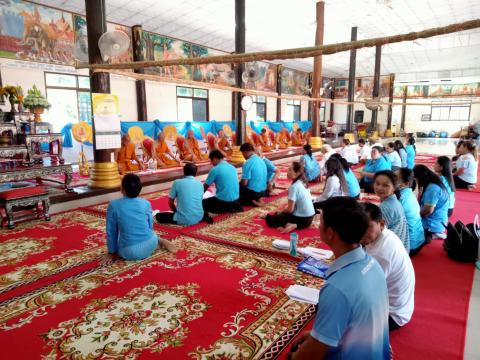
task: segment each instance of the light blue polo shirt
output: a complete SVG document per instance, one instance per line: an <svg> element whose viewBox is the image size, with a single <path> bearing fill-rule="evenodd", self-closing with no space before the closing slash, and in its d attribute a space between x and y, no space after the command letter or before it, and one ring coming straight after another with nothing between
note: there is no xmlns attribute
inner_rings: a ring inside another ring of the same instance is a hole
<svg viewBox="0 0 480 360"><path fill-rule="evenodd" d="M170 199L176 199L176 206L177 210L174 215L174 219L178 224L185 225L190 225L199 223L203 219L204 213L202 203L204 191L202 183L194 178L193 176L187 176L181 179L175 180L169 194Z"/></svg>
<svg viewBox="0 0 480 360"><path fill-rule="evenodd" d="M248 180L247 188L256 192L264 192L267 187L267 169L264 161L258 156L254 154L245 162L242 168L242 180Z"/></svg>
<svg viewBox="0 0 480 360"><path fill-rule="evenodd" d="M337 258L330 266L326 274L326 283L320 291L316 317L310 336L330 347L325 359L368 359L379 360L390 359L388 322L389 310L388 292L384 273L377 261L367 254L362 248L358 247Z"/></svg>
<svg viewBox="0 0 480 360"><path fill-rule="evenodd" d="M346 171L344 170L345 179L347 183L349 191L349 196L352 197L357 197L360 193L360 186L358 181L354 174L351 170Z"/></svg>
<svg viewBox="0 0 480 360"><path fill-rule="evenodd" d="M383 156L379 158L374 160L375 159L368 160L363 170L365 172L374 173L385 170L391 170L391 165L389 161ZM367 177L364 177L364 181L367 183L372 183L373 181L374 180Z"/></svg>
<svg viewBox="0 0 480 360"><path fill-rule="evenodd" d="M408 158L406 150L404 148L400 148L399 150L399 154L401 159L401 167L403 168L407 168L408 166Z"/></svg>
<svg viewBox="0 0 480 360"><path fill-rule="evenodd" d="M385 223L386 227L397 235L405 246L407 253L410 251L410 245L408 229L407 220L402 206L395 195L393 194L386 199L380 203L380 207Z"/></svg>
<svg viewBox="0 0 480 360"><path fill-rule="evenodd" d="M237 172L234 166L223 160L211 169L205 182L209 186L214 183L216 187L216 197L223 201L230 202L238 200L239 196L239 186Z"/></svg>
<svg viewBox="0 0 480 360"><path fill-rule="evenodd" d="M392 167L398 167L398 168L402 167L402 162L399 153L396 151L392 151L394 152L388 153L386 154L388 158L390 161Z"/></svg>
<svg viewBox="0 0 480 360"><path fill-rule="evenodd" d="M307 154L306 154L301 157L301 161L303 162L304 166L305 175L308 181L312 181L317 178L320 174L320 166L318 162L315 157L312 156L312 158Z"/></svg>
<svg viewBox="0 0 480 360"><path fill-rule="evenodd" d="M455 203L455 192L453 191L452 190L446 178L443 175L439 177L442 181L447 190L449 197L449 209L454 209Z"/></svg>
<svg viewBox="0 0 480 360"><path fill-rule="evenodd" d="M400 198L399 200L403 208L407 222L409 236L410 246L410 250L416 249L425 242L424 231L420 214L420 207L418 202L411 188L404 188L400 190Z"/></svg>
<svg viewBox="0 0 480 360"><path fill-rule="evenodd" d="M314 215L315 211L313 205L312 198L309 190L305 186L301 180L297 180L289 187L288 194L288 199L295 202L294 210L292 214L299 217L309 217Z"/></svg>
<svg viewBox="0 0 480 360"><path fill-rule="evenodd" d="M264 161L267 169L267 182L269 182L273 179L276 169L276 168L272 161L271 161L267 158L263 158Z"/></svg>
<svg viewBox="0 0 480 360"><path fill-rule="evenodd" d="M412 170L415 164L415 158L416 154L415 149L413 145L408 145L404 148L406 149L407 157L407 167Z"/></svg>
<svg viewBox="0 0 480 360"><path fill-rule="evenodd" d="M429 231L435 233L440 233L444 232L448 223L448 216L449 200L448 193L442 188L436 184L430 183L424 191L421 199L420 206L422 207L426 205L435 207L433 213L422 219L423 227Z"/></svg>

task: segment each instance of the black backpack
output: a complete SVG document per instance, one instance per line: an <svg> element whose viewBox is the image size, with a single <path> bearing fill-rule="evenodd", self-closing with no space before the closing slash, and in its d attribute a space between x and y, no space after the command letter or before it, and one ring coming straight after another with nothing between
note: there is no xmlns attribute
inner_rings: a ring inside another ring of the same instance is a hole
<svg viewBox="0 0 480 360"><path fill-rule="evenodd" d="M447 237L444 241L443 246L449 257L454 260L461 262L471 262L473 263L477 260L479 243L478 231L475 224L464 225L461 221L457 221L454 225L449 223L447 227Z"/></svg>

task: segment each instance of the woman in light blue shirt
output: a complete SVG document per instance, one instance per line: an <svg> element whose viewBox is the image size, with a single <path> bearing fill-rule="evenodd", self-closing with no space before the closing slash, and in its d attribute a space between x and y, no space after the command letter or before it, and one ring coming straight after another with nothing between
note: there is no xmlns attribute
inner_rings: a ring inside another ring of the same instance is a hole
<svg viewBox="0 0 480 360"><path fill-rule="evenodd" d="M412 189L413 179L414 181L413 171L407 168L402 168L397 172L398 176L397 186L400 196L399 200L403 208L407 222L410 245L410 256L413 256L417 254L425 244L425 236L420 213L420 207L417 199Z"/></svg>
<svg viewBox="0 0 480 360"><path fill-rule="evenodd" d="M287 208L281 212L277 212L273 214L268 214L265 219L268 226L273 228L277 228L280 232L284 233L289 232L295 229L303 229L309 227L313 220L315 213L310 192L307 187L308 183L304 175L303 168L300 162L294 161L287 171L287 177L293 181L288 191L288 201Z"/></svg>
<svg viewBox="0 0 480 360"><path fill-rule="evenodd" d="M320 175L320 166L317 160L313 156L312 149L311 145L308 144L303 147L304 155L299 159L304 168L305 176L309 182L317 179Z"/></svg>
<svg viewBox="0 0 480 360"><path fill-rule="evenodd" d="M398 153L401 159L401 167L403 168L407 168L408 166L408 157L407 153L403 144L400 140L396 140L394 143L394 147L395 149Z"/></svg>
<svg viewBox="0 0 480 360"><path fill-rule="evenodd" d="M448 217L450 218L453 213L454 208L455 204L455 192L456 190L454 182L452 173L451 160L446 156L441 156L437 158L437 159L434 165L434 169L435 173L439 176L447 191L449 196L449 202Z"/></svg>
<svg viewBox="0 0 480 360"><path fill-rule="evenodd" d="M420 212L425 233L425 237L428 244L433 237L434 238L446 239L445 229L448 223L448 216L449 198L447 190L439 177L426 166L421 164L415 166L413 170L415 178L418 184L421 195L420 204L421 209Z"/></svg>
<svg viewBox="0 0 480 360"><path fill-rule="evenodd" d="M139 176L132 174L128 174L123 177L121 190L123 198L111 201L107 210L107 218L106 227L108 252L112 254L116 254L122 258L131 261L144 259L148 257L155 251L159 244L163 245L166 249L172 252L176 251L175 246L166 240L160 240L158 236L153 230L153 222L152 209L150 203L146 200L138 197L142 189L142 185Z"/></svg>
<svg viewBox="0 0 480 360"><path fill-rule="evenodd" d="M415 137L411 136L407 138L407 144L405 148L407 155L407 166L409 169L413 169L415 165L416 150L415 143Z"/></svg>
<svg viewBox="0 0 480 360"><path fill-rule="evenodd" d="M343 169L344 177L345 175L345 180L349 190L348 194L350 197L359 198L361 190L360 189L360 185L358 180L353 172L350 168L349 164L345 158L341 157L341 155L337 153L338 154L334 154L330 157L334 157L338 158Z"/></svg>
<svg viewBox="0 0 480 360"><path fill-rule="evenodd" d="M389 142L386 147L385 149L387 154L386 154L390 161L391 165L391 171L395 171L402 167L402 162L399 154L395 149L395 145L393 142Z"/></svg>
<svg viewBox="0 0 480 360"><path fill-rule="evenodd" d="M373 179L376 172L381 171L387 170L391 170L391 163L386 157L382 155L383 148L379 146L373 146L371 152L371 159L367 161L361 173L363 177L360 183L360 187L365 190L366 193L373 193Z"/></svg>
<svg viewBox="0 0 480 360"><path fill-rule="evenodd" d="M384 170L376 173L374 177L374 190L376 195L380 197L381 202L379 207L380 207L385 222L385 226L390 230L395 233L402 242L408 254L410 250L410 243L407 222L403 208L396 195L396 188L397 176L390 170Z"/></svg>

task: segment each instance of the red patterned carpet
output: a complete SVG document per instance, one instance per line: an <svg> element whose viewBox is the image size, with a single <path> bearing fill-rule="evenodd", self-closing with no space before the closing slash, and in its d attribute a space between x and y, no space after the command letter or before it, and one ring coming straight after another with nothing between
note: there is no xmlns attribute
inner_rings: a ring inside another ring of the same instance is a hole
<svg viewBox="0 0 480 360"><path fill-rule="evenodd" d="M273 239L288 239L289 235L267 228L261 216L264 212L278 210L286 205L286 191L279 188L275 195L267 199L265 209L249 208L243 213L216 216L214 224L201 223L193 226L154 225L162 238L170 238L181 250L174 255L158 249L151 258L138 262L128 262L110 257L105 250L105 216L107 203L54 215L49 223L41 220L18 225L15 230L0 229L0 341L7 345L2 353L5 358L71 358L82 359L107 358L220 359L262 359L285 358L293 339L306 329L310 329L315 307L288 300L283 291L292 283L321 287L322 280L295 271L298 260L272 248ZM392 335L392 346L397 359L461 359L463 352L469 294L472 285L473 267L448 260L439 242L428 246L414 259L417 281L415 314L410 324ZM458 191L454 218L471 222L472 214L480 208L480 194ZM318 220L310 228L298 231L300 247L309 245L326 248L318 236ZM168 190L144 195L152 204L153 209L168 210ZM283 178L288 165L282 165L278 185L288 185L289 181ZM310 191L320 193L324 184L311 184ZM379 201L375 195L362 195L361 201Z"/></svg>

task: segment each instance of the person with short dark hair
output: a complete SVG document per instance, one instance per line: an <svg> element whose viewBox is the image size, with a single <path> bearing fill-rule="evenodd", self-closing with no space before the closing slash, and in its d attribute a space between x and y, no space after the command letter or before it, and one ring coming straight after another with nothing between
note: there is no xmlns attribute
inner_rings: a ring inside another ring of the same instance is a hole
<svg viewBox="0 0 480 360"><path fill-rule="evenodd" d="M389 304L386 280L382 269L376 260L366 253L360 245L369 225L368 217L358 202L351 197L334 197L323 202L320 224L320 237L333 251L336 260L329 266L324 286L320 290L317 312L311 332L305 333L292 347L290 355L292 360L329 359L368 359L379 360L390 359L389 336L388 326Z"/></svg>
<svg viewBox="0 0 480 360"><path fill-rule="evenodd" d="M176 251L175 246L166 240L161 240L157 234L153 231L153 220L151 204L146 200L138 197L142 189L142 185L139 176L132 174L126 174L122 180L121 191L124 196L120 199L112 200L108 206L106 220L107 246L109 254L116 254L122 258L129 261L145 259L153 253L159 244L163 246L168 250L172 252Z"/></svg>
<svg viewBox="0 0 480 360"><path fill-rule="evenodd" d="M407 168L408 166L408 156L405 148L403 144L400 140L396 140L394 143L394 147L395 151L399 154L401 161L401 167L403 168Z"/></svg>
<svg viewBox="0 0 480 360"><path fill-rule="evenodd" d="M395 150L395 146L394 142L389 142L385 148L386 155L388 158L391 164L391 171L395 171L401 168L402 166L402 161L399 153Z"/></svg>
<svg viewBox="0 0 480 360"><path fill-rule="evenodd" d="M263 155L261 148L258 147L255 149L257 154L264 162L266 166L267 172L267 188L265 192L266 197L267 196L271 196L275 187L275 180L279 172L274 163Z"/></svg>
<svg viewBox="0 0 480 360"><path fill-rule="evenodd" d="M414 310L415 275L412 263L401 241L394 232L386 228L382 213L379 207L370 203L364 203L363 206L369 218L369 226L367 231L361 242L364 246L367 253L378 261L384 272L387 284L389 300L389 331L396 330L405 325L410 321Z"/></svg>
<svg viewBox="0 0 480 360"><path fill-rule="evenodd" d="M287 208L282 211L267 215L265 219L268 226L273 228L277 228L280 232L285 233L298 229L303 229L309 227L311 224L315 215L315 211L312 203L312 199L309 191L307 187L308 182L304 175L302 165L295 160L288 169L287 172L287 177L293 181L288 191L288 201Z"/></svg>
<svg viewBox="0 0 480 360"><path fill-rule="evenodd" d="M388 159L385 158L382 154L383 148L379 146L373 146L371 152L371 159L367 161L361 173L363 178L360 182L360 187L365 190L366 193L373 193L373 179L376 172L386 170L391 170L391 165Z"/></svg>
<svg viewBox="0 0 480 360"><path fill-rule="evenodd" d="M365 139L361 138L358 141L358 152L359 160L361 163L365 163L366 161L371 159L371 147L366 143Z"/></svg>
<svg viewBox="0 0 480 360"><path fill-rule="evenodd" d="M402 168L397 171L398 176L397 181L397 188L399 192L399 200L403 208L407 224L410 246L410 256L413 256L419 253L422 248L425 244L425 236L423 228L422 221L420 214L420 206L416 197L413 192L412 185L414 180L413 171L407 168Z"/></svg>
<svg viewBox="0 0 480 360"><path fill-rule="evenodd" d="M340 151L340 155L344 158L346 159L350 166L358 164L358 160L359 161L357 152L351 144L349 139L344 138L342 141L342 148Z"/></svg>
<svg viewBox="0 0 480 360"><path fill-rule="evenodd" d="M240 150L247 161L243 164L242 171L242 175L240 183L240 204L247 206L249 205L260 206L264 205L262 198L265 196L265 192L267 188L267 169L265 163L255 152L253 145L249 143L245 143L241 145Z"/></svg>
<svg viewBox="0 0 480 360"><path fill-rule="evenodd" d="M172 211L170 212L160 212L155 215L157 222L162 223L185 225L191 225L199 223L204 217L204 211L202 205L203 193L204 193L202 183L195 178L197 171L197 166L192 163L185 163L183 170L184 172L184 177L174 181L169 194L169 206ZM210 222L210 219L206 218L206 221Z"/></svg>
<svg viewBox="0 0 480 360"><path fill-rule="evenodd" d="M234 166L225 161L223 153L218 150L212 150L209 155L209 159L214 167L210 170L204 185L204 191L207 191L212 184L215 184L216 190L215 196L203 200L203 208L205 212L218 214L225 213L241 212L243 209L239 202L239 186L237 172Z"/></svg>
<svg viewBox="0 0 480 360"><path fill-rule="evenodd" d="M299 161L303 165L305 176L309 182L316 180L320 177L320 166L318 162L314 156L313 157L312 148L310 144L308 144L303 146L303 154Z"/></svg>

